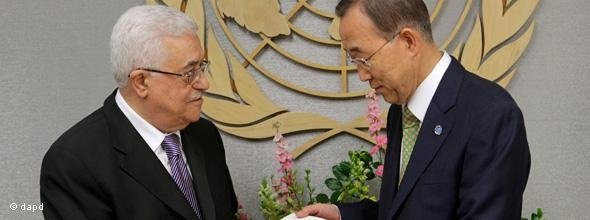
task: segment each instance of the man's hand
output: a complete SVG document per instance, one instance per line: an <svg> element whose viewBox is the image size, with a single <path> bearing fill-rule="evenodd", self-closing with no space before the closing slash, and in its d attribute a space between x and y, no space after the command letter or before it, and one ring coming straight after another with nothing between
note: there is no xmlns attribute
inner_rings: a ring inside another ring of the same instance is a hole
<svg viewBox="0 0 590 220"><path fill-rule="evenodd" d="M332 204L314 204L304 207L303 209L296 213L296 217L300 218L308 216L314 216L326 219L327 220L340 220L340 213L338 207Z"/></svg>

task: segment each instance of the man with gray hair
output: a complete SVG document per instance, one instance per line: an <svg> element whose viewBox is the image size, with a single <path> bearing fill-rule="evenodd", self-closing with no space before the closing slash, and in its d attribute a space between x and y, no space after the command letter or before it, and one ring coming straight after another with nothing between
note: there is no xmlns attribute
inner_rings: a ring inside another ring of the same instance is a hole
<svg viewBox="0 0 590 220"><path fill-rule="evenodd" d="M530 169L530 155L522 113L512 97L500 86L465 70L458 61L445 52L439 50L433 41L427 8L422 0L341 0L336 9L336 14L341 18L340 33L343 47L347 50L351 64L356 65L360 80L366 81L391 104L388 114L387 125L388 141L380 193L378 202L366 200L357 203L333 205L319 204L308 206L296 214L300 217L311 215L331 220L391 219L520 219L523 195Z"/></svg>
<svg viewBox="0 0 590 220"><path fill-rule="evenodd" d="M138 6L130 9L121 16L115 25L111 37L111 61L118 88L104 101L104 105L68 130L55 141L43 159L40 181L41 199L44 205L43 214L48 219L233 219L237 210L237 202L230 175L225 160L225 152L219 132L211 122L200 117L204 91L209 87L206 72L208 62L198 37L196 24L184 13L165 6Z"/></svg>

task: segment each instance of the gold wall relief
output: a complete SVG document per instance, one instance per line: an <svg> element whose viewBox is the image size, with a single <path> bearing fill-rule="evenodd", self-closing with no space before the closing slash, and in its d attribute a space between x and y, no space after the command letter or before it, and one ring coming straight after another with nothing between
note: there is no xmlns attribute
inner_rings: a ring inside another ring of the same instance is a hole
<svg viewBox="0 0 590 220"><path fill-rule="evenodd" d="M313 1L299 0L287 11L282 11L278 0L209 0L210 8L205 9L205 2L201 0L146 0L147 4L162 4L177 8L191 16L199 26L199 36L206 46L211 66L209 75L210 87L203 108L204 114L214 122L218 128L230 134L247 139L259 139L272 138L277 130L272 126L278 122L282 133L291 133L309 131L323 131L291 152L295 158L323 141L342 133L353 135L369 142L373 142L365 130L368 126L364 114L348 122L340 122L319 114L303 112L295 112L273 103L265 94L246 68L252 67L274 82L294 92L322 99L343 100L362 97L368 92L368 87L360 90L350 89L348 74L357 70L347 65L345 52L341 47L338 31L339 20L333 13L323 11L313 6ZM474 7L474 0L465 0L465 4L453 28L440 47L452 53L470 71L506 87L516 72L515 64L528 46L533 34L535 23L532 16L540 0L479 0L480 7ZM256 59L264 50L270 50L302 67L337 75L340 82L339 91L327 91L310 88L290 82L269 70ZM339 50L338 65L323 64L294 54L283 48L275 41L280 38L292 35ZM331 22L325 27L316 27L326 29L326 36L317 36L293 24L293 19L304 11ZM259 38L252 52L247 52L227 26L229 22L234 22ZM211 22L217 23L232 46L240 54L233 54L221 46L217 37L210 26ZM436 21L447 1L437 0L431 12L431 21ZM460 42L453 48L449 48L452 42L456 42L458 33L465 28L471 28L465 42ZM212 13L217 21L205 21L205 13ZM467 19L469 13L475 13L474 20ZM382 118L386 118L387 112L383 112ZM469 27L465 25L472 22L473 26ZM235 56L241 56L242 62Z"/></svg>

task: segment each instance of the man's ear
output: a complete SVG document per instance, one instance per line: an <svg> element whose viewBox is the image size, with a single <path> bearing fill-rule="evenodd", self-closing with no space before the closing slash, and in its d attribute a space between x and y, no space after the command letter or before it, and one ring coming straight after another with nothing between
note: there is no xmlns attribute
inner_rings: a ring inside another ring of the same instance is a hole
<svg viewBox="0 0 590 220"><path fill-rule="evenodd" d="M149 74L147 71L141 70L133 70L129 75L128 87L137 94L137 96L143 98L147 97L148 93L148 90L150 82Z"/></svg>
<svg viewBox="0 0 590 220"><path fill-rule="evenodd" d="M398 37L399 37L403 44L403 46L406 50L413 57L417 55L423 45L422 44L422 38L421 33L416 30L415 29L406 27L401 30Z"/></svg>

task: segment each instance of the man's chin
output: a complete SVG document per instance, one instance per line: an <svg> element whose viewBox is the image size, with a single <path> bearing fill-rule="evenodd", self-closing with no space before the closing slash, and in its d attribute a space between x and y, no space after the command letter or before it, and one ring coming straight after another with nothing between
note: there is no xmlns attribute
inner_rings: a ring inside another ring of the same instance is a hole
<svg viewBox="0 0 590 220"><path fill-rule="evenodd" d="M190 118L189 117L189 121L194 122L198 121L200 118L200 112L199 112L195 114L192 114Z"/></svg>
<svg viewBox="0 0 590 220"><path fill-rule="evenodd" d="M393 98L389 97L390 98L384 97L384 99L387 103L397 105L402 105L407 103L398 98L397 97Z"/></svg>
<svg viewBox="0 0 590 220"><path fill-rule="evenodd" d="M398 104L396 103L400 100L394 97L391 97L391 95L382 94L384 100L389 103L392 104Z"/></svg>
<svg viewBox="0 0 590 220"><path fill-rule="evenodd" d="M201 114L200 108L198 109L191 109L190 112L185 112L182 118L183 121L187 123L187 125L191 123L197 122L200 118Z"/></svg>

